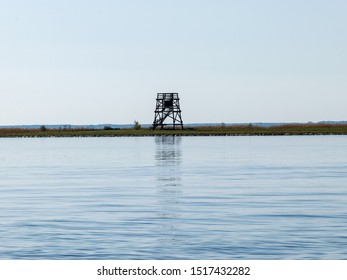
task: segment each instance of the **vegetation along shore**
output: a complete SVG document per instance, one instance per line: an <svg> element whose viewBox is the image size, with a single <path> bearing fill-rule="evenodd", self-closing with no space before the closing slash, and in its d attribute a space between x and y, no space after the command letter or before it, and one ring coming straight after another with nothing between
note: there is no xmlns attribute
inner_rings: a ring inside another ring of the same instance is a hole
<svg viewBox="0 0 347 280"><path fill-rule="evenodd" d="M159 129L153 130L149 128L143 128L139 127L116 129L108 127L104 127L104 129L77 128L67 129L48 129L43 126L37 129L13 128L0 128L0 138L11 137L105 137L156 136L168 136L172 135L177 136L271 136L302 135L347 135L347 124L290 124L278 126L264 127L255 126L250 124L249 125L239 126L227 126L223 125L217 126L208 126L186 127L183 130L179 129L174 130L170 129Z"/></svg>

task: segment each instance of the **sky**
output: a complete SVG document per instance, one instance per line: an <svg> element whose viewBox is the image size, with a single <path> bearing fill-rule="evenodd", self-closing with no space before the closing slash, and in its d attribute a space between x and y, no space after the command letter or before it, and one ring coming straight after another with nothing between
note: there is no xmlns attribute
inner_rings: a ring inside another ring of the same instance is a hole
<svg viewBox="0 0 347 280"><path fill-rule="evenodd" d="M129 124L137 120L141 123L153 123L156 96L157 92L178 92L181 104L182 118L185 123L292 122L302 122L328 120L347 120L347 1L343 0L208 0L61 0L57 1L37 0L0 0L0 125L43 124Z"/></svg>

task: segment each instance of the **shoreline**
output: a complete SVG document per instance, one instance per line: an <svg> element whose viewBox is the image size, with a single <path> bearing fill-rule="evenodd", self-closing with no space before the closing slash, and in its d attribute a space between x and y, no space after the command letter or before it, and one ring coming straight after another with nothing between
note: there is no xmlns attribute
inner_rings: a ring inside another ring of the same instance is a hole
<svg viewBox="0 0 347 280"><path fill-rule="evenodd" d="M302 136L347 135L347 125L288 125L272 127L242 126L225 126L197 127L188 127L182 130L180 129L177 130L163 129L152 130L147 128L135 129L82 129L25 129L0 129L0 138L53 138L76 137L147 137L170 136L188 136L192 137L199 136L236 136Z"/></svg>

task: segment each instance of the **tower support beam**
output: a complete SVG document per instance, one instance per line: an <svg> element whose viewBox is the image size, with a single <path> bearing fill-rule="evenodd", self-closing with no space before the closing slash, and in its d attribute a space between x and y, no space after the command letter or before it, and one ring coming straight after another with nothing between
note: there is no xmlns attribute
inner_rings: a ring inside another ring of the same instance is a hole
<svg viewBox="0 0 347 280"><path fill-rule="evenodd" d="M182 121L180 105L179 100L178 93L158 93L157 95L156 102L155 115L152 127L153 130L159 127L163 129L166 126L171 127L176 130L176 126L180 126L183 130L183 121Z"/></svg>

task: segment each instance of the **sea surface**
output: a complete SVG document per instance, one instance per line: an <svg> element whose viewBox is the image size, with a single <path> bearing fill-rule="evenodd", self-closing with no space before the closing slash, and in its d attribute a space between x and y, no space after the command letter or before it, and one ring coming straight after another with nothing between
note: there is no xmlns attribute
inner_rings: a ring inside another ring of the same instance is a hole
<svg viewBox="0 0 347 280"><path fill-rule="evenodd" d="M346 136L175 137L82 138L42 138L0 139L0 259L222 259L347 259L347 140Z"/></svg>

